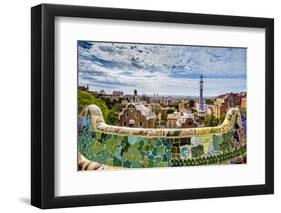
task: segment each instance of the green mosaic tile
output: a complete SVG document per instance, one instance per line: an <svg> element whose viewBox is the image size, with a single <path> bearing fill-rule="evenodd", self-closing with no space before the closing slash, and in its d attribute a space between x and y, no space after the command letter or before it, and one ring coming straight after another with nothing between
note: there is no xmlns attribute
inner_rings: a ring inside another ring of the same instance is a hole
<svg viewBox="0 0 281 213"><path fill-rule="evenodd" d="M195 146L191 148L192 157L198 157L204 154L203 147L203 145L197 145L199 146Z"/></svg>
<svg viewBox="0 0 281 213"><path fill-rule="evenodd" d="M223 136L221 135L213 135L213 142L214 150L216 151L220 151L220 145L223 141Z"/></svg>
<svg viewBox="0 0 281 213"><path fill-rule="evenodd" d="M159 145L157 148L157 155L163 155L165 150L164 146L163 145Z"/></svg>
<svg viewBox="0 0 281 213"><path fill-rule="evenodd" d="M153 160L149 160L149 164L148 167L154 167L154 161Z"/></svg>
<svg viewBox="0 0 281 213"><path fill-rule="evenodd" d="M150 154L149 153L148 158L149 160L153 161L154 159L154 155Z"/></svg>
<svg viewBox="0 0 281 213"><path fill-rule="evenodd" d="M97 154L102 151L104 147L103 144L98 143L94 143L91 148L92 155L93 154Z"/></svg>
<svg viewBox="0 0 281 213"><path fill-rule="evenodd" d="M162 159L162 158L158 156L156 157L155 158L155 162L160 163Z"/></svg>
<svg viewBox="0 0 281 213"><path fill-rule="evenodd" d="M157 165L160 167L168 167L168 163L166 162L161 162Z"/></svg>
<svg viewBox="0 0 281 213"><path fill-rule="evenodd" d="M122 166L122 161L115 157L113 159L113 166Z"/></svg>
<svg viewBox="0 0 281 213"><path fill-rule="evenodd" d="M168 157L167 154L164 154L162 158L163 163L164 162L167 162L168 161Z"/></svg>
<svg viewBox="0 0 281 213"><path fill-rule="evenodd" d="M140 161L132 161L132 168L142 168L142 163L141 165Z"/></svg>
<svg viewBox="0 0 281 213"><path fill-rule="evenodd" d="M132 165L132 163L131 162L126 160L127 161L123 162L122 166L123 164L123 168L124 167L130 168Z"/></svg>
<svg viewBox="0 0 281 213"><path fill-rule="evenodd" d="M189 156L189 151L188 147L181 147L180 151L181 155L181 157L185 158Z"/></svg>
<svg viewBox="0 0 281 213"><path fill-rule="evenodd" d="M121 153L122 148L123 147L120 146L116 147L116 149L114 155L116 158L121 159L122 158Z"/></svg>
<svg viewBox="0 0 281 213"><path fill-rule="evenodd" d="M128 136L128 143L132 144L139 143L137 142L141 141L142 138L134 136Z"/></svg>
<svg viewBox="0 0 281 213"><path fill-rule="evenodd" d="M228 143L232 142L232 138L233 138L232 134L229 132L224 134L223 135L223 141Z"/></svg>

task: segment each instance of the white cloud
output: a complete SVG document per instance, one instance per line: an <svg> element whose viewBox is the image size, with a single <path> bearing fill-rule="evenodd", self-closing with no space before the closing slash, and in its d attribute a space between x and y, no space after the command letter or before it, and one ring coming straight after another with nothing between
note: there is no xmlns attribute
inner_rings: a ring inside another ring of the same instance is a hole
<svg viewBox="0 0 281 213"><path fill-rule="evenodd" d="M202 74L208 79L205 79L206 95L216 95L228 91L239 91L246 90L246 49L220 48L197 47L185 46L151 45L111 43L98 43L92 42L91 48L85 48L79 47L79 84L90 84L92 89L97 90L107 88L120 89L128 93L136 87L141 93L148 94L152 94L156 93L160 94L177 95L198 95L198 74Z"/></svg>

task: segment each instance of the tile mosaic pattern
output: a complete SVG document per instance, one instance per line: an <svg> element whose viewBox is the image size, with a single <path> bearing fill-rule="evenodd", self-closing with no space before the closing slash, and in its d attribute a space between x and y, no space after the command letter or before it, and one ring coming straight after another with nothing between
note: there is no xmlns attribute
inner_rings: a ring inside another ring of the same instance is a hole
<svg viewBox="0 0 281 213"><path fill-rule="evenodd" d="M157 167L188 166L214 164L219 164L224 162L246 154L246 119L238 110L234 108L229 111L223 124L217 127L192 128L186 129L150 129L134 128L114 126L107 125L104 121L101 110L95 105L89 105L81 113L78 120L79 137L78 150L83 159L100 164L108 166L110 168L114 167L119 168L140 168ZM84 170L85 166L78 169Z"/></svg>

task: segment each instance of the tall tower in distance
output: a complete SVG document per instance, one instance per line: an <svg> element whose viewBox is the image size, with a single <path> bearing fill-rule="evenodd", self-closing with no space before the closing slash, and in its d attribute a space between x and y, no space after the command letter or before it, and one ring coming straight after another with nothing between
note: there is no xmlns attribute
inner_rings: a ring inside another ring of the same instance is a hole
<svg viewBox="0 0 281 213"><path fill-rule="evenodd" d="M136 102L134 103L138 102L138 96L136 88L134 91L133 98L133 102Z"/></svg>
<svg viewBox="0 0 281 213"><path fill-rule="evenodd" d="M203 88L204 80L203 82L203 77L201 74L200 79L200 93L199 104L198 115L201 116L205 116L206 111L204 98L203 97Z"/></svg>

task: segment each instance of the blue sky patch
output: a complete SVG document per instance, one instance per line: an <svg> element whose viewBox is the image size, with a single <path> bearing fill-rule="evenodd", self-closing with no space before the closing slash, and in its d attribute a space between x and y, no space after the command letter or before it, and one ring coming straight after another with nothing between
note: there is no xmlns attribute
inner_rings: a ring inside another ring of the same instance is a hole
<svg viewBox="0 0 281 213"><path fill-rule="evenodd" d="M151 94L168 95L174 95L199 96L199 78L202 74L204 78L204 94L207 96L214 96L229 92L235 92L246 91L247 48L212 47L190 46L164 45L138 44L101 42L78 41L78 61L79 85L89 85L91 90L98 91L104 88L108 94L115 90L122 90L126 94L132 94L134 89L138 89L139 94L153 95Z"/></svg>

